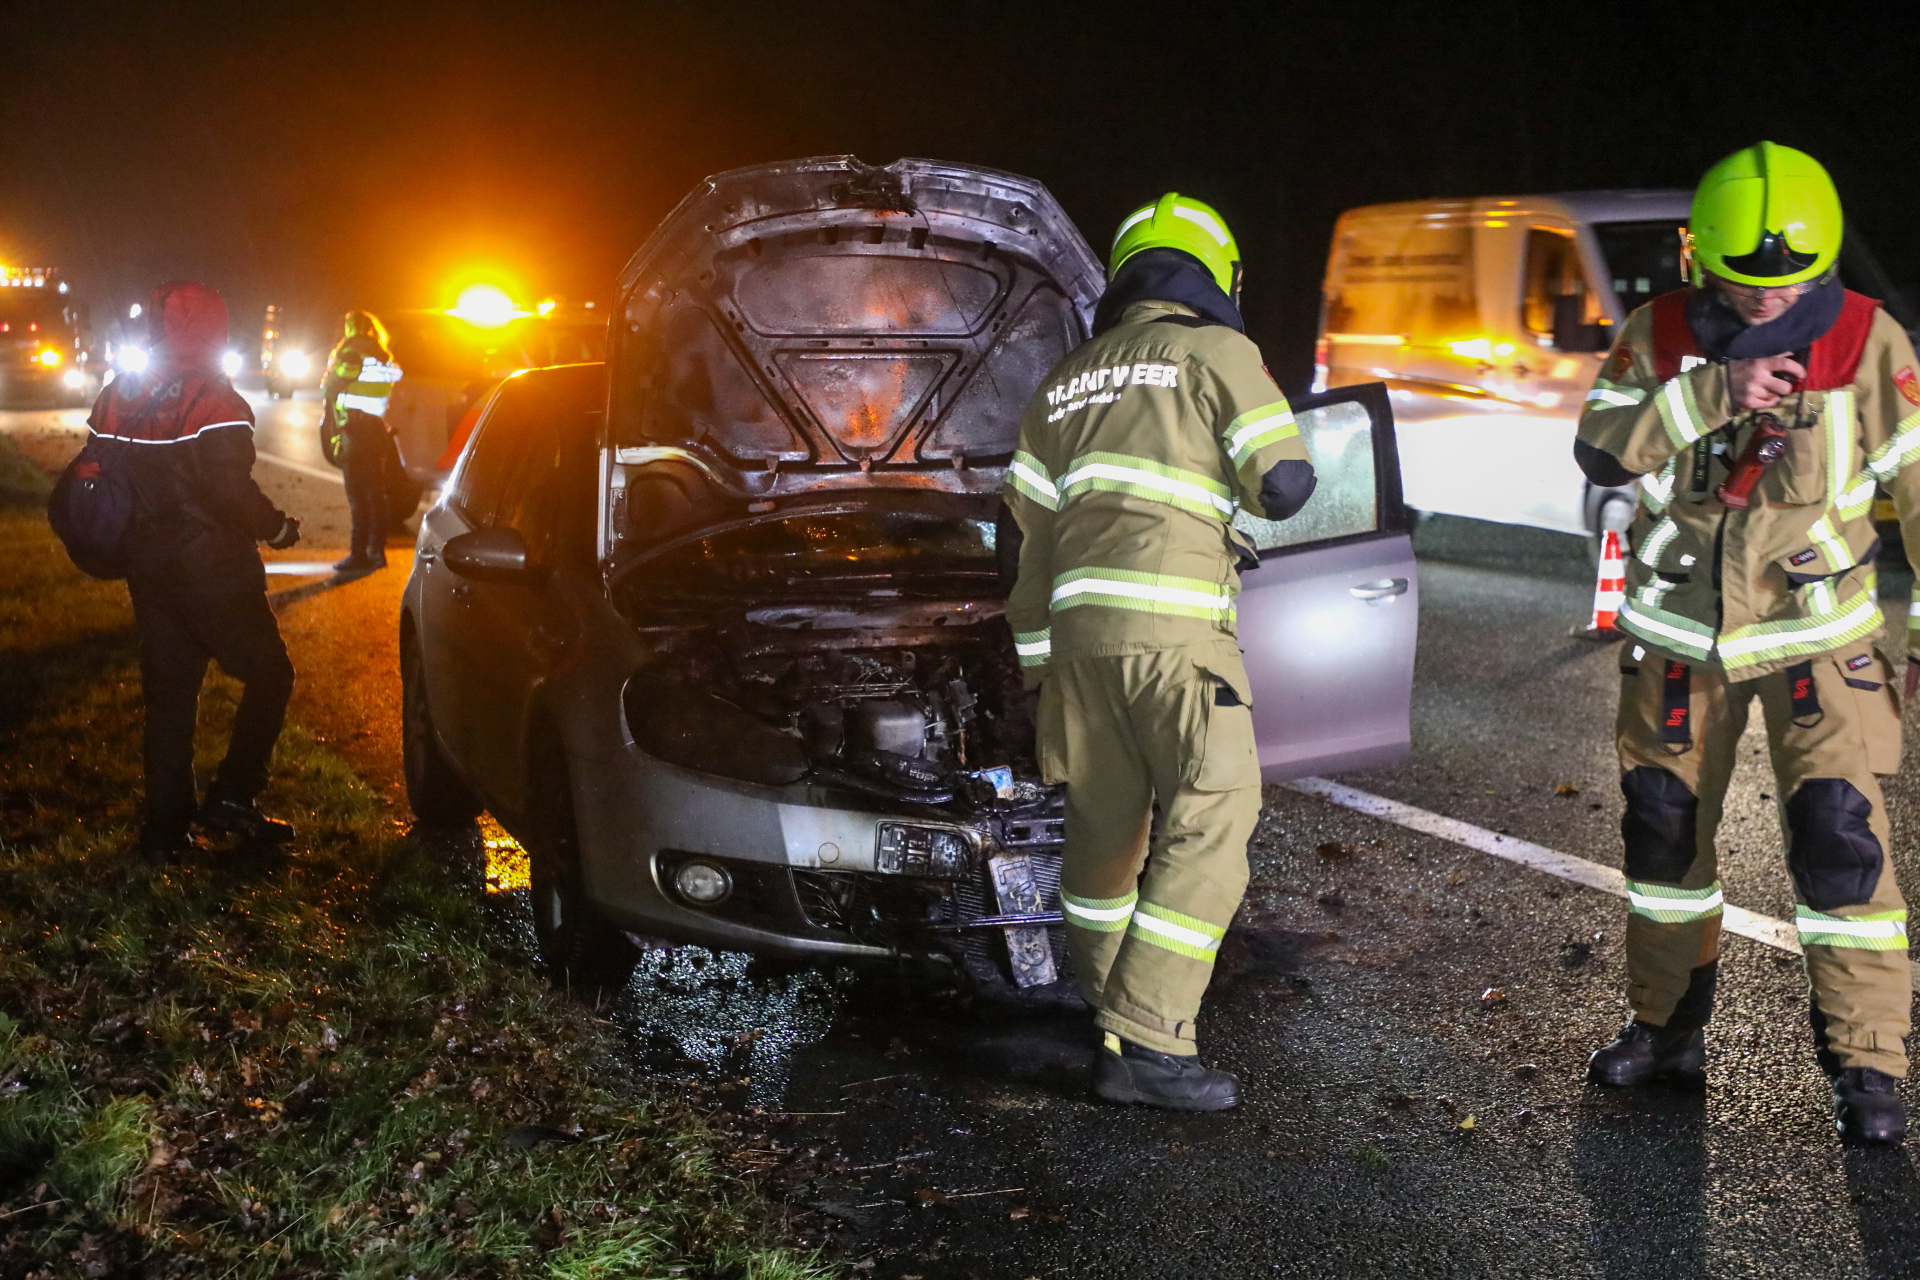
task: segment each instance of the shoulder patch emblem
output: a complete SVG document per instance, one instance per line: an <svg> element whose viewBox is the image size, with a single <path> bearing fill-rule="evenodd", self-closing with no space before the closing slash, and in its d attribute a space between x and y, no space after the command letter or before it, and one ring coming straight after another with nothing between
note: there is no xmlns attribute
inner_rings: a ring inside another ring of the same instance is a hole
<svg viewBox="0 0 1920 1280"><path fill-rule="evenodd" d="M1894 382L1904 398L1913 404L1920 405L1920 379L1912 365L1901 367L1894 375Z"/></svg>
<svg viewBox="0 0 1920 1280"><path fill-rule="evenodd" d="M1630 348L1623 344L1616 349L1606 366L1604 376L1611 381L1619 381L1629 373L1634 363L1634 355Z"/></svg>

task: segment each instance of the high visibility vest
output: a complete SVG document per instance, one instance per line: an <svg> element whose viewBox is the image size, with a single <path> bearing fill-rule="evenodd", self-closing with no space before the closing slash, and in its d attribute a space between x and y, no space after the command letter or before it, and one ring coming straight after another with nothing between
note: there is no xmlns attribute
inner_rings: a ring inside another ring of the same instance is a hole
<svg viewBox="0 0 1920 1280"><path fill-rule="evenodd" d="M346 385L335 397L336 415L343 422L346 411L355 410L384 419L393 384L403 376L401 368L395 363L381 361L377 356L367 355L362 358L360 369L352 382Z"/></svg>

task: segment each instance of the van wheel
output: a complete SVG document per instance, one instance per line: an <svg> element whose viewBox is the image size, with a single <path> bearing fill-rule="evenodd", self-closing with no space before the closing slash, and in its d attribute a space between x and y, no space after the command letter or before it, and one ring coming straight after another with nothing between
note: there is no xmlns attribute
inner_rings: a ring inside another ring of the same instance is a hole
<svg viewBox="0 0 1920 1280"><path fill-rule="evenodd" d="M1604 548L1605 534L1610 530L1620 533L1624 549L1627 531L1631 524L1637 509L1637 501L1616 495L1604 500L1596 513L1591 543L1596 560Z"/></svg>
<svg viewBox="0 0 1920 1280"><path fill-rule="evenodd" d="M570 782L564 763L556 761L557 747L547 753L533 779L533 824L528 843L531 908L540 958L556 980L592 991L621 988L628 981L641 953L624 935L607 924L587 898L581 869Z"/></svg>
<svg viewBox="0 0 1920 1280"><path fill-rule="evenodd" d="M424 661L418 639L410 635L403 639L401 656L402 698L403 770L410 804L418 820L430 827L462 827L473 823L482 807L443 754L433 726L423 671Z"/></svg>

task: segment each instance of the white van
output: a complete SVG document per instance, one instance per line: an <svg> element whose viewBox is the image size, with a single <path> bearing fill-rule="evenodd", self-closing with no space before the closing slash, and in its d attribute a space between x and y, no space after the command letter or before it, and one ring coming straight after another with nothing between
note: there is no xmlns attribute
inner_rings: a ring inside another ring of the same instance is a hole
<svg viewBox="0 0 1920 1280"><path fill-rule="evenodd" d="M1678 190L1620 190L1533 196L1437 199L1362 207L1343 213L1336 226L1325 280L1314 390L1384 379L1393 401L1406 503L1415 509L1582 534L1630 522L1635 491L1596 488L1578 470L1571 453L1575 424L1617 328L1632 309L1681 284L1681 232L1689 213L1691 193Z"/></svg>

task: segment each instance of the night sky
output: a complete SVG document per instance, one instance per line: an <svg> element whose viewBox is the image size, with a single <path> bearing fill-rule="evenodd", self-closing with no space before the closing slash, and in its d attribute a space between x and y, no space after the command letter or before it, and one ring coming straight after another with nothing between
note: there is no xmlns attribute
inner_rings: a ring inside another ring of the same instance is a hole
<svg viewBox="0 0 1920 1280"><path fill-rule="evenodd" d="M1005 168L1044 180L1101 253L1127 209L1169 187L1212 201L1231 219L1247 258L1249 328L1289 390L1305 382L1329 231L1342 208L1391 199L1622 186L1690 186L1713 158L1762 136L1811 151L1833 171L1850 215L1897 280L1919 280L1920 56L1904 23L1821 25L1832 9L1491 3L1378 5L830 4L241 4L48 5L14 0L0 17L0 261L60 265L102 319L169 275L197 276L228 292L240 338L270 300L312 325L347 306L446 306L457 285L486 275L533 297L606 298L612 277L662 215L703 175L748 163L846 151L876 164L912 154Z"/></svg>

